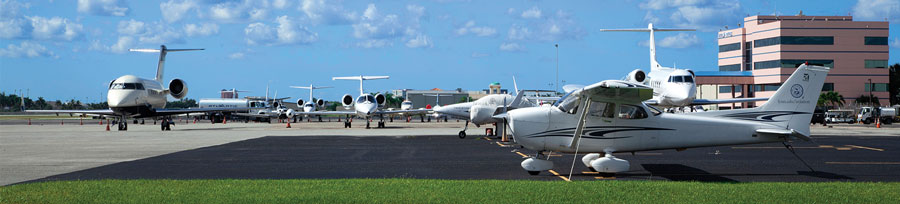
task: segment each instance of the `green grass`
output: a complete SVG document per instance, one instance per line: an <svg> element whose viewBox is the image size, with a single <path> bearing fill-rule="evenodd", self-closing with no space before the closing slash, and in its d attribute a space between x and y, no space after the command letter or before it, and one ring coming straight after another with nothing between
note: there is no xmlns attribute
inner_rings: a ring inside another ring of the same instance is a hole
<svg viewBox="0 0 900 204"><path fill-rule="evenodd" d="M900 203L900 183L838 182L814 183L777 183L768 182L746 183L720 183L645 181L584 181L580 182L507 180L437 180L415 179L345 179L315 180L117 180L63 181L31 183L0 187L0 203L285 203L479 203L697 203Z"/></svg>

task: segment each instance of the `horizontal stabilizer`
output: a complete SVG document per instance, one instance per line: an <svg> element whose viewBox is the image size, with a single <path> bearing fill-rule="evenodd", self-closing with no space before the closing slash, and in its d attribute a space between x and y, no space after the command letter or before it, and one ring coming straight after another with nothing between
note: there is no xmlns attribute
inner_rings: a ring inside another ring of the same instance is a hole
<svg viewBox="0 0 900 204"><path fill-rule="evenodd" d="M759 129L755 131L758 135L765 136L787 137L795 137L801 139L805 141L809 141L811 140L810 136L806 135L803 134L792 129L788 130L789 129Z"/></svg>

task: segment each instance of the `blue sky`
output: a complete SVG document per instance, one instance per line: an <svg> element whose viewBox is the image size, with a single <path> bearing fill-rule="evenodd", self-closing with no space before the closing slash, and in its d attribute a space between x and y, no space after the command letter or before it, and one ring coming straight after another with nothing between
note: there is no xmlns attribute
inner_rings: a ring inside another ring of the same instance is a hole
<svg viewBox="0 0 900 204"><path fill-rule="evenodd" d="M0 90L10 94L16 89L29 89L31 97L43 96L48 99L98 101L110 80L126 74L154 78L157 54L126 52L130 48L158 48L161 43L173 48L206 48L198 52L171 53L167 59L165 79L180 78L188 82L189 98L217 98L219 89L234 88L253 91L243 95L263 95L267 82L280 96L305 97L306 90L287 88L291 85L324 85L337 87L318 91L316 95L335 101L345 93L356 94L358 85L353 81L330 81L333 76L358 75L390 75L391 79L366 82L367 92L406 88L427 90L431 88L481 90L496 81L511 89L513 75L517 76L520 89L550 89L556 75L556 51L553 44L559 43L559 78L569 83L587 84L607 79L619 79L633 69L648 67L647 35L642 33L601 33L596 30L607 28L641 28L652 22L659 27L698 28L698 32L658 33L658 57L661 64L703 71L717 70L716 32L727 25L733 28L748 15L793 15L802 10L807 15L853 15L856 20L890 20L890 63L898 63L900 0L818 1L645 0L607 1L550 1L530 0L508 1L443 0L423 1L225 0L129 1L125 0L29 1L0 0Z"/></svg>

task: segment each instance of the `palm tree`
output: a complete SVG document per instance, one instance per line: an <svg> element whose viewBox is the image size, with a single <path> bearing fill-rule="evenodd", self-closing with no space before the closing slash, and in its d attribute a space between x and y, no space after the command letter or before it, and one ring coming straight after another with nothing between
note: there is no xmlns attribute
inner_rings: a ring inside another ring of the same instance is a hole
<svg viewBox="0 0 900 204"><path fill-rule="evenodd" d="M856 99L855 102L859 106L861 106L863 104L867 104L875 107L880 106L880 102L877 96L871 95L862 95Z"/></svg>
<svg viewBox="0 0 900 204"><path fill-rule="evenodd" d="M828 105L832 105L829 107L834 108L839 107L844 105L845 104L843 96L836 92L830 91L829 92L825 92L821 93L819 99L817 103L819 106L823 106L827 108L828 108Z"/></svg>

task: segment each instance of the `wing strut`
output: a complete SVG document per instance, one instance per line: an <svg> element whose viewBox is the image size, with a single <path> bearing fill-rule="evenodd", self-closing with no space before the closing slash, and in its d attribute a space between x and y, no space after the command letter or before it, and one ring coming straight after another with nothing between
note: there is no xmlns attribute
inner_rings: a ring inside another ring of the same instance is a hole
<svg viewBox="0 0 900 204"><path fill-rule="evenodd" d="M575 151L573 157L573 161L569 173L568 180L571 181L571 177L573 173L575 164L577 159L577 156L580 145L580 141L584 128L586 122L586 118L587 114L590 109L592 102L590 95L585 95L584 100L582 103L584 106L581 111L578 122L572 140L572 142L569 147L575 146Z"/></svg>

